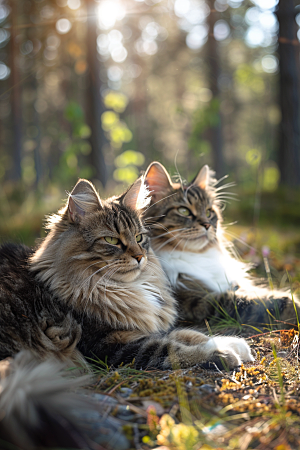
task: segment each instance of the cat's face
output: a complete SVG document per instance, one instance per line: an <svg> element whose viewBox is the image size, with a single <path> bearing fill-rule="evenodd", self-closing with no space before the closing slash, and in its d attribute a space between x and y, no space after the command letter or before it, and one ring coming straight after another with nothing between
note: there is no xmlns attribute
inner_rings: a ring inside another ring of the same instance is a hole
<svg viewBox="0 0 300 450"><path fill-rule="evenodd" d="M192 183L185 185L172 182L164 167L158 163L152 163L147 170L145 177L145 183L147 184L152 196L152 206L146 211L146 224L151 226L152 241L151 241L153 249L157 251L179 250L195 252L204 251L207 247L216 242L216 236L218 223L221 218L220 211L213 190L210 186L209 181L209 169L205 165L196 178Z"/></svg>
<svg viewBox="0 0 300 450"><path fill-rule="evenodd" d="M95 270L99 267L101 275L114 280L131 281L138 277L140 272L144 270L147 264L147 255L149 247L149 237L138 215L131 211L123 205L112 202L105 202L100 210L82 220L79 226L79 230L86 245L84 249L82 247L82 255L86 254L89 260L97 262L94 267Z"/></svg>
<svg viewBox="0 0 300 450"><path fill-rule="evenodd" d="M67 252L77 263L81 262L82 268L90 277L90 271L99 277L105 283L111 280L129 282L137 278L147 265L147 256L150 244L147 230L142 223L140 210L142 205L138 205L141 185L139 179L128 192L119 197L112 198L102 202L91 183L80 179L70 195L68 206L64 214L64 221L68 223L69 231L66 235L68 240Z"/></svg>

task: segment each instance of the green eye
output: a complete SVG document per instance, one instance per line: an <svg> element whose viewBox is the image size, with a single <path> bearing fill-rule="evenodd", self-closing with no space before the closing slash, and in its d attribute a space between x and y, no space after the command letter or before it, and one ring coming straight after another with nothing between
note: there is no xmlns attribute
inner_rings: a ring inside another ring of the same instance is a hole
<svg viewBox="0 0 300 450"><path fill-rule="evenodd" d="M143 237L143 236L144 235L140 234L136 236L136 242L138 243L142 241Z"/></svg>
<svg viewBox="0 0 300 450"><path fill-rule="evenodd" d="M113 237L108 236L104 237L104 240L108 243L113 245L117 245L119 243L119 239L118 239L114 237Z"/></svg>
<svg viewBox="0 0 300 450"><path fill-rule="evenodd" d="M178 210L179 213L184 216L188 216L191 215L191 211L187 208L183 207L179 207Z"/></svg>
<svg viewBox="0 0 300 450"><path fill-rule="evenodd" d="M206 210L206 215L208 219L212 214L212 210L213 209L209 208Z"/></svg>

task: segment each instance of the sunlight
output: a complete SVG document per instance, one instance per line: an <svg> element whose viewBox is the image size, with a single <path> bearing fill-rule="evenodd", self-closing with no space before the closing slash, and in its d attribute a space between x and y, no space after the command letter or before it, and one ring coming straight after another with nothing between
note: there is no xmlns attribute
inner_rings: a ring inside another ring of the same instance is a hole
<svg viewBox="0 0 300 450"><path fill-rule="evenodd" d="M111 0L104 0L101 4L97 9L97 13L99 24L100 29L107 29L111 28L115 25L116 21L122 20L125 15L125 9L123 5L119 1Z"/></svg>

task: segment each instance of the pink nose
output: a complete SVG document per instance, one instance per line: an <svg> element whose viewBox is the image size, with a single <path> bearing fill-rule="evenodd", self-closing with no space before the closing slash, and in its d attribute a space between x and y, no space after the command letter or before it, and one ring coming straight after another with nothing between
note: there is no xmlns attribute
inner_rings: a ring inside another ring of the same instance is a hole
<svg viewBox="0 0 300 450"><path fill-rule="evenodd" d="M207 222L203 223L202 222L202 226L204 226L207 231L210 227L211 225L211 224Z"/></svg>
<svg viewBox="0 0 300 450"><path fill-rule="evenodd" d="M143 255L141 254L137 254L139 255L134 255L133 258L135 258L138 262L139 264L140 262L143 257Z"/></svg>

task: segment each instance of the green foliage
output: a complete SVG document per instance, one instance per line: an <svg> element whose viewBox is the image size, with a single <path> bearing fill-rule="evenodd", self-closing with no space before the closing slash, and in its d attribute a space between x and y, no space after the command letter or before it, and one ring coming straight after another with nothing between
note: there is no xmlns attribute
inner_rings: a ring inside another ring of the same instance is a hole
<svg viewBox="0 0 300 450"><path fill-rule="evenodd" d="M142 153L131 150L127 150L117 157L116 157L115 161L115 165L118 167L123 168L129 165L141 166L143 165L145 161L145 157Z"/></svg>
<svg viewBox="0 0 300 450"><path fill-rule="evenodd" d="M120 149L124 143L129 143L132 139L132 133L129 129L126 123L120 119L119 113L123 112L126 107L128 102L128 98L122 93L113 91L110 91L104 95L104 103L106 107L113 109L113 111L109 110L104 112L101 117L102 125L103 130L105 131L112 147L116 149Z"/></svg>
<svg viewBox="0 0 300 450"><path fill-rule="evenodd" d="M68 143L60 156L59 162L54 171L55 182L60 183L63 179L64 187L70 186L76 182L79 177L84 178L91 178L94 172L92 167L86 158L91 152L91 146L87 139L91 136L91 130L89 126L85 124L83 111L79 104L73 101L68 104L65 109L64 114L65 117L69 123L71 131L69 136L63 135L65 141Z"/></svg>
<svg viewBox="0 0 300 450"><path fill-rule="evenodd" d="M145 163L145 158L142 153L131 150L127 150L120 155L115 158L115 165L117 168L114 172L113 176L115 180L124 182L128 184L133 183L138 176L138 171L137 167L141 166Z"/></svg>
<svg viewBox="0 0 300 450"><path fill-rule="evenodd" d="M104 103L107 108L112 109L118 113L123 113L128 103L128 99L127 96L119 92L114 91L110 91L104 95Z"/></svg>
<svg viewBox="0 0 300 450"><path fill-rule="evenodd" d="M234 74L235 83L244 89L249 90L256 95L263 95L265 88L265 83L261 75L252 65L248 64L240 64Z"/></svg>

